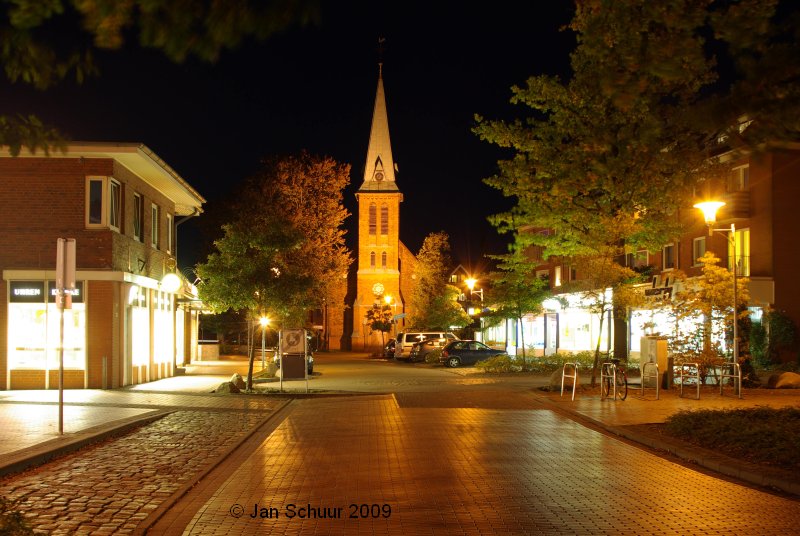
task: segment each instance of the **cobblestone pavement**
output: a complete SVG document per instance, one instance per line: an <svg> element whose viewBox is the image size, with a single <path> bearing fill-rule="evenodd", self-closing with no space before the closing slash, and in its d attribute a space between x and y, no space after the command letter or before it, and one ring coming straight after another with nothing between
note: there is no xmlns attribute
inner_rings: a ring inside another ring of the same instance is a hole
<svg viewBox="0 0 800 536"><path fill-rule="evenodd" d="M50 534L128 534L170 496L222 457L248 433L270 414L265 411L244 411L229 410L205 411L181 410L168 415L123 437L106 441L64 457L44 466L0 480L0 495L19 501L19 509L27 513L30 523L38 532Z"/></svg>
<svg viewBox="0 0 800 536"><path fill-rule="evenodd" d="M459 407L451 393L389 396L297 400L281 423L246 456L234 460L205 486L201 484L182 498L153 528L151 534L571 534L730 534L798 534L800 501L724 480L673 462L579 424L552 411L531 393L484 392L474 399L474 407Z"/></svg>

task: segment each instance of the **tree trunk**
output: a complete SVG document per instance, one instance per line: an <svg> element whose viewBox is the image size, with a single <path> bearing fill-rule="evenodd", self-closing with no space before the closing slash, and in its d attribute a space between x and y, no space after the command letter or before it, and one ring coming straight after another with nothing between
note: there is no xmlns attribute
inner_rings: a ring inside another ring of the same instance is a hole
<svg viewBox="0 0 800 536"><path fill-rule="evenodd" d="M246 386L248 391L251 391L253 386L253 379L254 357L254 342L255 328L251 329L248 325L248 348L249 362L247 378Z"/></svg>
<svg viewBox="0 0 800 536"><path fill-rule="evenodd" d="M599 363L599 358L601 341L602 337L604 320L605 316L605 309L604 307L601 313L600 312L599 332L597 341L596 346L593 366L591 380L591 386L593 389L596 385L596 373Z"/></svg>
<svg viewBox="0 0 800 536"><path fill-rule="evenodd" d="M526 368L526 358L524 338L524 331L522 321L521 315L518 319L517 329L519 330L520 335L520 339L522 350L522 362L523 370L527 369Z"/></svg>

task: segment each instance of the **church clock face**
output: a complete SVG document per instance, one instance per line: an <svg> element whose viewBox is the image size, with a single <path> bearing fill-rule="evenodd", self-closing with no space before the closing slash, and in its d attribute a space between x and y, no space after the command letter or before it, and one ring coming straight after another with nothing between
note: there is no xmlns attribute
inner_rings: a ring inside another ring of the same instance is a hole
<svg viewBox="0 0 800 536"><path fill-rule="evenodd" d="M375 180L378 181L382 181L384 177L384 175L382 171L376 171L374 175Z"/></svg>
<svg viewBox="0 0 800 536"><path fill-rule="evenodd" d="M378 296L382 295L384 291L384 285L380 283L376 283L372 286L372 290L375 295Z"/></svg>

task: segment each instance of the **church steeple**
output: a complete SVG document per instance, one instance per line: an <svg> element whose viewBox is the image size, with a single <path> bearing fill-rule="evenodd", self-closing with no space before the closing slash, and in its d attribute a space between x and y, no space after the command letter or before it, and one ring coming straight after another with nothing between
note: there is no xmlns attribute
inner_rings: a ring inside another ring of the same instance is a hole
<svg viewBox="0 0 800 536"><path fill-rule="evenodd" d="M399 191L395 181L395 164L392 156L384 89L382 77L382 63L379 63L379 76L374 108L365 168L364 179L359 191L382 191L395 192Z"/></svg>

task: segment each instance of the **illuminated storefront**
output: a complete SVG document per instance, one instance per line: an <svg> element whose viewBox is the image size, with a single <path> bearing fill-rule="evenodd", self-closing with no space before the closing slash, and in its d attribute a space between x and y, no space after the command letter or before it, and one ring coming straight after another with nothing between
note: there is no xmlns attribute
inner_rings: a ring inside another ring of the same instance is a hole
<svg viewBox="0 0 800 536"><path fill-rule="evenodd" d="M53 281L25 281L8 281L8 356L7 383L16 380L17 385L26 386L57 387L57 376L53 373L59 371L60 311L55 304L55 287ZM81 387L85 385L87 332L86 323L86 310L84 300L84 282L78 282L76 290L72 297L72 309L64 309L64 370L72 385L79 381Z"/></svg>

